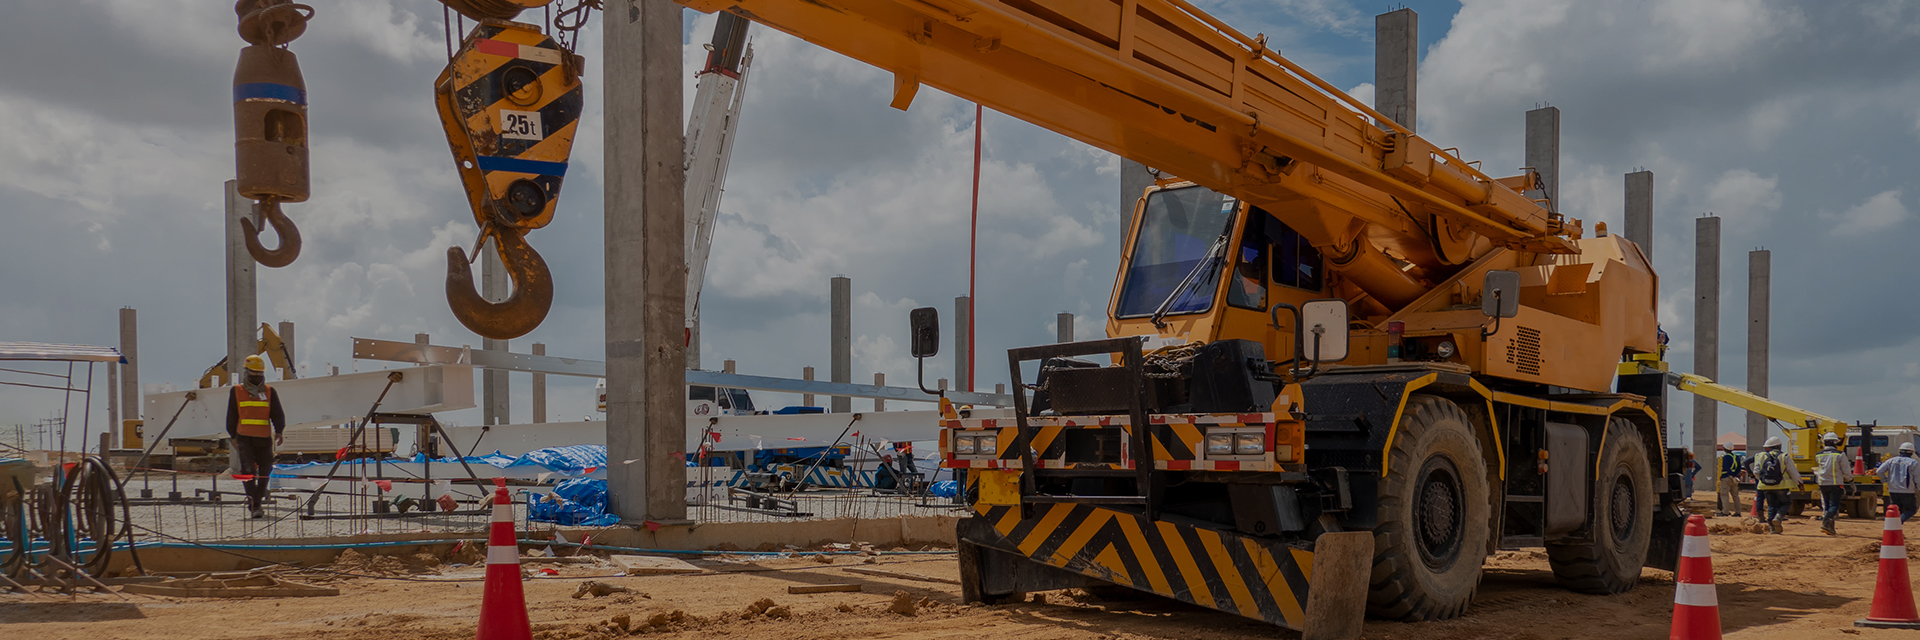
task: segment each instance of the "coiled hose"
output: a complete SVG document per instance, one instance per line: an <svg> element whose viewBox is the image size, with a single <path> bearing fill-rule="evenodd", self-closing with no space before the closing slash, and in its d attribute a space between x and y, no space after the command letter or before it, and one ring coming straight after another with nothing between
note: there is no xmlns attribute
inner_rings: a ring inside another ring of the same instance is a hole
<svg viewBox="0 0 1920 640"><path fill-rule="evenodd" d="M73 560L90 575L102 575L110 565L114 553L113 540L124 537L134 566L144 574L144 567L133 544L130 509L125 497L123 484L109 464L100 456L85 456L69 467L56 492L51 485L36 488L27 494L29 500L23 506L32 516L26 535L7 536L16 542L13 552L3 565L10 574L18 570L29 553L35 535L46 540L48 552L55 556ZM89 553L84 562L78 562L78 553Z"/></svg>

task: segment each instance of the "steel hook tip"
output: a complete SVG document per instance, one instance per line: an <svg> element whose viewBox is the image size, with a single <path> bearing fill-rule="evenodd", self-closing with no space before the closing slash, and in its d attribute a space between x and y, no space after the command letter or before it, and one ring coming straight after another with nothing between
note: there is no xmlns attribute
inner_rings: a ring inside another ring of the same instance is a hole
<svg viewBox="0 0 1920 640"><path fill-rule="evenodd" d="M274 230L280 239L280 247L269 250L258 240L261 229L256 227L251 218L242 218L240 222L244 233L244 239L249 253L255 261L267 267L276 268L288 266L296 260L303 246L297 226L281 211L278 202L267 200L257 205L265 220Z"/></svg>
<svg viewBox="0 0 1920 640"><path fill-rule="evenodd" d="M554 293L551 273L543 258L526 242L519 229L494 226L490 231L512 283L513 292L506 300L497 303L488 301L476 290L467 254L461 246L448 248L448 274L446 286L450 309L462 324L486 339L507 340L523 336L539 326L550 309Z"/></svg>

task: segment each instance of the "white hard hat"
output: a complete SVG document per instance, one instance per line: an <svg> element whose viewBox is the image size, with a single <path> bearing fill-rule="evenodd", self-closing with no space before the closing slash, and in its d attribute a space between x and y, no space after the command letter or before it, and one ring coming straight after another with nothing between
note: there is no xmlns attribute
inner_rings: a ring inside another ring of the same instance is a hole
<svg viewBox="0 0 1920 640"><path fill-rule="evenodd" d="M1915 451L1915 445L1911 442L1903 442L1898 449L1900 451L1907 452L1911 452Z"/></svg>
<svg viewBox="0 0 1920 640"><path fill-rule="evenodd" d="M1779 436L1771 436L1765 441L1764 446L1768 448L1780 447L1783 446L1783 442Z"/></svg>
<svg viewBox="0 0 1920 640"><path fill-rule="evenodd" d="M1839 441L1840 437L1836 434L1832 432L1828 432L1823 435L1822 438L1823 441Z"/></svg>

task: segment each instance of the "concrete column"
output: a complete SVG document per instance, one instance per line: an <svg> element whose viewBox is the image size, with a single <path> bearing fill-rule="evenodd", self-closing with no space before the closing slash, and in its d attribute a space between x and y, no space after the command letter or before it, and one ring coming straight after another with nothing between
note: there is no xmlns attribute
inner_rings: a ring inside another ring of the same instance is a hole
<svg viewBox="0 0 1920 640"><path fill-rule="evenodd" d="M814 394L808 393L803 393L802 406L814 406L815 398ZM804 367L802 379L806 381L814 381L814 367Z"/></svg>
<svg viewBox="0 0 1920 640"><path fill-rule="evenodd" d="M949 390L949 383L948 379L944 378L940 378L937 382L937 389L942 391Z"/></svg>
<svg viewBox="0 0 1920 640"><path fill-rule="evenodd" d="M502 425L511 423L509 371L487 369L482 371L483 381L482 393L483 425ZM481 277L480 292L483 298L491 302L503 302L510 296L510 279L495 245L490 238L480 249ZM505 353L510 350L509 340L482 339L482 348L487 351Z"/></svg>
<svg viewBox="0 0 1920 640"><path fill-rule="evenodd" d="M283 379L294 379L298 378L297 341L295 334L295 322L285 320L278 322L277 330L286 349L286 356L289 362L287 370L283 372Z"/></svg>
<svg viewBox="0 0 1920 640"><path fill-rule="evenodd" d="M1119 207L1120 213L1118 235L1119 243L1124 247L1132 225L1136 204L1155 180L1150 169L1141 163L1121 158Z"/></svg>
<svg viewBox="0 0 1920 640"><path fill-rule="evenodd" d="M1004 383L997 383L995 386L995 393L1003 395L1006 393L1006 388Z"/></svg>
<svg viewBox="0 0 1920 640"><path fill-rule="evenodd" d="M1653 256L1653 174L1650 170L1625 174L1624 182L1625 188L1624 234L1627 239L1637 244L1651 263Z"/></svg>
<svg viewBox="0 0 1920 640"><path fill-rule="evenodd" d="M971 391L971 373L969 367L969 357L972 342L967 321L971 304L970 298L966 296L955 297L954 329L953 333L955 350L954 380L958 390Z"/></svg>
<svg viewBox="0 0 1920 640"><path fill-rule="evenodd" d="M130 307L123 307L119 313L120 343L119 347L126 364L117 364L121 413L121 421L142 419L144 410L143 393L139 379L138 332L137 311Z"/></svg>
<svg viewBox="0 0 1920 640"><path fill-rule="evenodd" d="M1718 379L1720 310L1720 259L1721 219L1709 216L1696 219L1695 313L1693 373L1712 379ZM1717 402L1693 396L1693 445L1697 461L1715 460L1712 456L1718 436L1717 420L1719 407Z"/></svg>
<svg viewBox="0 0 1920 640"><path fill-rule="evenodd" d="M736 373L736 363L734 360L728 359L723 361L723 372L731 374L732 373Z"/></svg>
<svg viewBox="0 0 1920 640"><path fill-rule="evenodd" d="M257 318L256 265L246 248L244 231L240 224L240 219L253 215L254 202L238 195L236 181L227 181L226 208L227 326L228 385L237 382L244 374L243 364L246 357L253 354L258 345L256 329L259 323Z"/></svg>
<svg viewBox="0 0 1920 640"><path fill-rule="evenodd" d="M610 510L628 521L685 521L685 446L685 184L682 72L682 10L670 0L614 0L606 3L603 30L605 141L604 214L608 446L610 463L608 478Z"/></svg>
<svg viewBox="0 0 1920 640"><path fill-rule="evenodd" d="M1531 197L1548 199L1550 203L1549 210L1555 212L1560 211L1557 205L1560 127L1560 111L1554 107L1544 107L1526 112L1526 145L1525 156L1527 165L1536 170L1545 186L1544 192L1536 191L1526 194Z"/></svg>
<svg viewBox="0 0 1920 640"><path fill-rule="evenodd" d="M534 373L532 377L531 388L531 422L535 424L546 423L547 417L546 374ZM536 342L531 345L531 354L538 356L545 356L545 344Z"/></svg>
<svg viewBox="0 0 1920 640"><path fill-rule="evenodd" d="M1415 130L1417 106L1418 14L1409 7L1376 16L1375 110L1411 131Z"/></svg>
<svg viewBox="0 0 1920 640"><path fill-rule="evenodd" d="M1056 323L1056 339L1058 343L1068 343L1074 341L1074 315L1070 313L1058 313Z"/></svg>
<svg viewBox="0 0 1920 640"><path fill-rule="evenodd" d="M874 407L873 412L883 412L885 409L885 400L881 398L873 398ZM877 371L874 375L874 380L873 384L876 386L885 387L885 374Z"/></svg>
<svg viewBox="0 0 1920 640"><path fill-rule="evenodd" d="M1769 395L1770 317L1770 250L1756 250L1749 253L1748 325L1747 330L1747 370L1746 391L1765 398ZM1749 411L1746 416L1746 428L1750 443L1763 442L1768 432L1768 420L1761 414Z"/></svg>
<svg viewBox="0 0 1920 640"><path fill-rule="evenodd" d="M830 280L830 345L831 349L830 366L830 381L837 383L851 383L851 293L850 278L837 276ZM830 401L832 413L851 413L851 397L833 396Z"/></svg>

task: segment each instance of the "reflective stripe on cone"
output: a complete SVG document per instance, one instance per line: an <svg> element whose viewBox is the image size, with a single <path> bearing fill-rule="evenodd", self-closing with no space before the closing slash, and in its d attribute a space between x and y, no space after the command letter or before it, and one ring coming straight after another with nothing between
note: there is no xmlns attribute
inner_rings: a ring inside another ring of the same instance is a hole
<svg viewBox="0 0 1920 640"><path fill-rule="evenodd" d="M1917 613L1911 587L1903 531L1898 507L1889 505L1886 510L1876 585L1868 618L1855 621L1855 626L1883 628L1920 628L1920 613Z"/></svg>
<svg viewBox="0 0 1920 640"><path fill-rule="evenodd" d="M1717 592L1714 584L1708 535L1704 516L1694 515L1689 517L1685 528L1676 575L1676 588L1670 640L1720 640L1721 626L1718 611Z"/></svg>

